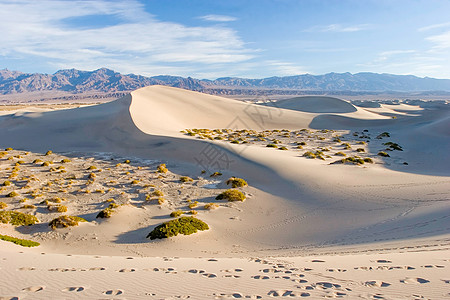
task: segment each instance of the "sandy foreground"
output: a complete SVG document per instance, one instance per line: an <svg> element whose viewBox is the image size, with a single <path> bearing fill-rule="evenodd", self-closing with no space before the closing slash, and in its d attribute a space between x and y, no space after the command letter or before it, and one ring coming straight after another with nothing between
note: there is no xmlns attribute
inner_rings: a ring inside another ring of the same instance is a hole
<svg viewBox="0 0 450 300"><path fill-rule="evenodd" d="M0 284L0 296L6 299L140 299L289 298L438 299L449 298L450 192L450 117L448 104L424 102L419 106L382 104L359 107L343 100L329 97L303 97L259 105L167 87L155 86L134 91L130 96L109 103L65 110L25 109L4 113L0 118L0 147L13 149L3 152L0 161L1 183L11 182L1 188L1 201L7 205L2 211L18 211L36 216L40 220L36 225L16 227L0 223L0 234L39 241L40 247L25 248L0 240L1 269L4 279ZM151 241L145 237L155 226L172 219L170 213L177 210L205 221L211 229L191 235ZM245 179L250 186L239 188L246 196L246 201L228 202L214 198L227 189L226 180L233 176ZM87 220L78 226L52 230L47 223L61 215L79 216ZM102 219L95 216L112 203L119 205L110 219ZM158 165L167 164L168 173L158 173ZM181 182L181 176L189 176L193 181ZM57 211L63 205L68 211ZM211 203L218 208L207 209ZM223 174L211 177L215 171ZM7 198L12 191L18 194Z"/></svg>

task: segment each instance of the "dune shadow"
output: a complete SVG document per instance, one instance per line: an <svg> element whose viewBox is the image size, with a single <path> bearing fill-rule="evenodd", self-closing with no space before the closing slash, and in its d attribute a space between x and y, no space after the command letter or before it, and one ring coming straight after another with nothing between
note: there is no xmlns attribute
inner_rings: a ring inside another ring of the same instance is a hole
<svg viewBox="0 0 450 300"><path fill-rule="evenodd" d="M302 97L299 97L283 100L276 102L276 106L280 108L298 111L312 113L347 113L356 112L357 110L354 105L350 103L340 99L332 97L320 96L306 96Z"/></svg>
<svg viewBox="0 0 450 300"><path fill-rule="evenodd" d="M117 236L116 241L115 239L114 243L119 244L142 244L149 243L153 242L151 240L146 238L147 236L157 225L153 225L155 226L150 226L129 231L123 233Z"/></svg>

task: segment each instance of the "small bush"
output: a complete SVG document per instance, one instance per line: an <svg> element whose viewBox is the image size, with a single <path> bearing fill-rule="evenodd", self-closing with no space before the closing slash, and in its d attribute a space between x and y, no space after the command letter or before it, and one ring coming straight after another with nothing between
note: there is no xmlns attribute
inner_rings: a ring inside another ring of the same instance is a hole
<svg viewBox="0 0 450 300"><path fill-rule="evenodd" d="M359 152L365 152L365 149L361 148L357 148L356 151Z"/></svg>
<svg viewBox="0 0 450 300"><path fill-rule="evenodd" d="M93 178L97 177L95 173L90 173L88 176L89 179L95 179Z"/></svg>
<svg viewBox="0 0 450 300"><path fill-rule="evenodd" d="M198 205L198 201L196 201L191 203L190 203L188 207L191 209L196 208Z"/></svg>
<svg viewBox="0 0 450 300"><path fill-rule="evenodd" d="M176 210L178 211L174 211L170 213L170 217L172 217L176 218L182 215L184 212L180 210Z"/></svg>
<svg viewBox="0 0 450 300"><path fill-rule="evenodd" d="M157 168L157 172L160 173L167 173L168 171L167 166L166 168L166 164L160 164Z"/></svg>
<svg viewBox="0 0 450 300"><path fill-rule="evenodd" d="M9 193L5 196L11 198L19 196L19 194L17 192L13 191Z"/></svg>
<svg viewBox="0 0 450 300"><path fill-rule="evenodd" d="M288 148L284 146L280 147L279 146L278 150L288 150Z"/></svg>
<svg viewBox="0 0 450 300"><path fill-rule="evenodd" d="M347 150L351 149L351 147L349 143L343 143L341 145L345 147L343 148Z"/></svg>
<svg viewBox="0 0 450 300"><path fill-rule="evenodd" d="M31 204L28 204L24 205L20 208L23 209L35 209L36 207L36 206Z"/></svg>
<svg viewBox="0 0 450 300"><path fill-rule="evenodd" d="M4 235L0 235L0 240L11 242L18 245L25 247L35 247L40 245L40 243L29 240L16 238L10 236Z"/></svg>
<svg viewBox="0 0 450 300"><path fill-rule="evenodd" d="M189 214L193 215L197 215L198 213L198 212L194 210L190 210L189 213Z"/></svg>
<svg viewBox="0 0 450 300"><path fill-rule="evenodd" d="M188 182L192 182L193 180L193 179L187 176L181 176L180 179L180 181L184 183Z"/></svg>
<svg viewBox="0 0 450 300"><path fill-rule="evenodd" d="M19 212L13 211L0 211L0 222L3 223L8 224L8 223L15 226L19 226L22 225L27 226L32 225L38 222L38 220L35 216Z"/></svg>
<svg viewBox="0 0 450 300"><path fill-rule="evenodd" d="M220 176L223 174L219 172L215 172L211 174L210 177L215 177Z"/></svg>
<svg viewBox="0 0 450 300"><path fill-rule="evenodd" d="M161 205L165 202L165 198L161 197L160 196L157 200L159 205Z"/></svg>
<svg viewBox="0 0 450 300"><path fill-rule="evenodd" d="M44 162L40 159L35 159L33 162L33 164L38 164Z"/></svg>
<svg viewBox="0 0 450 300"><path fill-rule="evenodd" d="M10 186L11 184L11 182L7 180L3 183L3 186Z"/></svg>
<svg viewBox="0 0 450 300"><path fill-rule="evenodd" d="M62 159L61 162L62 163L69 163L72 161L70 159L64 158L66 159Z"/></svg>
<svg viewBox="0 0 450 300"><path fill-rule="evenodd" d="M48 166L53 163L49 161L46 161L42 163L41 166Z"/></svg>
<svg viewBox="0 0 450 300"><path fill-rule="evenodd" d="M52 154L54 153L50 150L48 151L47 151L45 155L47 156Z"/></svg>
<svg viewBox="0 0 450 300"><path fill-rule="evenodd" d="M97 169L97 167L92 165L93 166L88 167L87 170L93 170Z"/></svg>
<svg viewBox="0 0 450 300"><path fill-rule="evenodd" d="M210 210L215 209L219 207L219 205L215 203L208 203L204 205L204 209Z"/></svg>
<svg viewBox="0 0 450 300"><path fill-rule="evenodd" d="M49 205L48 207L49 211L63 213L63 212L67 212L68 210L67 206L63 205Z"/></svg>
<svg viewBox="0 0 450 300"><path fill-rule="evenodd" d="M123 162L126 164L130 164L130 159L129 161L128 159Z"/></svg>
<svg viewBox="0 0 450 300"><path fill-rule="evenodd" d="M230 177L226 182L227 186L228 185L232 184L231 185L232 188L235 188L248 186L247 182L243 179L242 178Z"/></svg>
<svg viewBox="0 0 450 300"><path fill-rule="evenodd" d="M382 139L384 137L390 137L390 133L388 132L384 132L380 134L375 138L380 139Z"/></svg>
<svg viewBox="0 0 450 300"><path fill-rule="evenodd" d="M364 158L364 160L363 158L364 162L369 163L373 163L373 160L370 158Z"/></svg>
<svg viewBox="0 0 450 300"><path fill-rule="evenodd" d="M131 183L132 185L139 184L140 181L138 180L132 180Z"/></svg>
<svg viewBox="0 0 450 300"><path fill-rule="evenodd" d="M9 147L4 150L6 151L12 151L14 149L10 147Z"/></svg>
<svg viewBox="0 0 450 300"><path fill-rule="evenodd" d="M354 164L358 165L366 163L365 162L362 158L355 156L353 157L348 157L334 162L331 164L345 164L347 163Z"/></svg>
<svg viewBox="0 0 450 300"><path fill-rule="evenodd" d="M337 156L348 156L343 152L338 152L334 154Z"/></svg>
<svg viewBox="0 0 450 300"><path fill-rule="evenodd" d="M273 148L277 148L279 147L275 144L269 144L267 145L266 146L266 147Z"/></svg>
<svg viewBox="0 0 450 300"><path fill-rule="evenodd" d="M73 226L77 226L79 223L80 222L87 222L86 220L80 217L76 216L60 216L60 217L53 219L49 224L49 225L52 229L61 228L65 228Z"/></svg>
<svg viewBox="0 0 450 300"><path fill-rule="evenodd" d="M201 231L210 229L208 225L202 221L194 217L180 217L180 218L163 223L159 225L152 231L146 236L152 240L157 239L168 238L179 234L188 235L195 233L200 230Z"/></svg>
<svg viewBox="0 0 450 300"><path fill-rule="evenodd" d="M101 211L97 214L96 218L110 218L116 211L116 207L117 209L120 205L114 203L110 203L110 205L106 208Z"/></svg>
<svg viewBox="0 0 450 300"><path fill-rule="evenodd" d="M403 151L402 147L399 144L391 142L387 142L387 143L382 144L389 147L389 150L392 150Z"/></svg>
<svg viewBox="0 0 450 300"><path fill-rule="evenodd" d="M164 196L164 193L163 192L159 190L156 190L152 192L152 195L155 196Z"/></svg>
<svg viewBox="0 0 450 300"><path fill-rule="evenodd" d="M4 202L0 202L0 209L3 209L7 207L8 205Z"/></svg>
<svg viewBox="0 0 450 300"><path fill-rule="evenodd" d="M246 197L241 191L234 189L230 189L223 192L217 196L216 197L215 199L218 200L239 201L243 201L247 198Z"/></svg>
<svg viewBox="0 0 450 300"><path fill-rule="evenodd" d="M379 151L377 155L383 157L389 157L391 156L387 153L383 151Z"/></svg>

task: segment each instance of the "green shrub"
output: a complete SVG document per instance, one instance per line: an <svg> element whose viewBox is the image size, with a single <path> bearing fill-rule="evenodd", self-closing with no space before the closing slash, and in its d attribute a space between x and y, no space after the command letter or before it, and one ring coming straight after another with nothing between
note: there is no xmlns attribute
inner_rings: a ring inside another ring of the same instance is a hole
<svg viewBox="0 0 450 300"><path fill-rule="evenodd" d="M97 214L96 218L109 218L116 212L116 208L117 208L121 205L119 205L115 203L110 203L110 205L106 208L101 211Z"/></svg>
<svg viewBox="0 0 450 300"><path fill-rule="evenodd" d="M267 145L266 146L266 147L273 148L278 148L278 146L274 144L269 144Z"/></svg>
<svg viewBox="0 0 450 300"><path fill-rule="evenodd" d="M157 239L168 238L179 234L188 235L195 233L200 230L201 231L210 229L208 225L202 221L194 217L180 217L180 218L163 223L159 225L152 231L146 236L152 240Z"/></svg>
<svg viewBox="0 0 450 300"><path fill-rule="evenodd" d="M373 160L370 158L364 158L364 160L363 158L364 162L369 163L373 163Z"/></svg>
<svg viewBox="0 0 450 300"><path fill-rule="evenodd" d="M348 156L343 152L338 152L334 154L337 156Z"/></svg>
<svg viewBox="0 0 450 300"><path fill-rule="evenodd" d="M0 235L0 240L11 242L18 245L25 247L35 247L40 245L40 243L29 240L16 238L10 236L4 235Z"/></svg>
<svg viewBox="0 0 450 300"><path fill-rule="evenodd" d="M36 207L36 206L31 204L28 204L24 205L20 208L23 209L35 209Z"/></svg>
<svg viewBox="0 0 450 300"><path fill-rule="evenodd" d="M387 153L383 151L379 151L377 155L380 156L385 157L389 157L391 156Z"/></svg>
<svg viewBox="0 0 450 300"><path fill-rule="evenodd" d="M168 171L167 166L166 168L166 164L160 164L157 168L157 172L160 173L167 173Z"/></svg>
<svg viewBox="0 0 450 300"><path fill-rule="evenodd" d="M345 147L343 148L347 150L350 149L351 149L351 147L349 143L344 143L340 144Z"/></svg>
<svg viewBox="0 0 450 300"><path fill-rule="evenodd" d="M356 151L359 152L365 152L365 149L361 148L357 148Z"/></svg>
<svg viewBox="0 0 450 300"><path fill-rule="evenodd" d="M8 205L4 202L0 202L0 209L3 209L7 207Z"/></svg>
<svg viewBox="0 0 450 300"><path fill-rule="evenodd" d="M46 162L43 162L41 166L48 166L53 163L49 161L44 161Z"/></svg>
<svg viewBox="0 0 450 300"><path fill-rule="evenodd" d="M192 209L198 206L198 201L194 201L196 202L193 202L188 205L190 209Z"/></svg>
<svg viewBox="0 0 450 300"><path fill-rule="evenodd" d="M67 206L63 205L49 205L48 207L49 211L63 213L63 212L67 212L68 210Z"/></svg>
<svg viewBox="0 0 450 300"><path fill-rule="evenodd" d="M386 142L388 143L383 143L383 145L388 146L390 150L392 150L403 151L402 147L399 144L391 142Z"/></svg>
<svg viewBox="0 0 450 300"><path fill-rule="evenodd" d="M306 152L301 156L313 159L317 157L316 156L313 152L309 151Z"/></svg>
<svg viewBox="0 0 450 300"><path fill-rule="evenodd" d="M3 186L10 186L11 184L11 182L7 180L3 183Z"/></svg>
<svg viewBox="0 0 450 300"><path fill-rule="evenodd" d="M234 144L238 144L241 143L237 140L232 140L231 143Z"/></svg>
<svg viewBox="0 0 450 300"><path fill-rule="evenodd" d="M164 196L164 193L163 192L159 190L156 190L152 192L152 195L154 196L161 197L159 196Z"/></svg>
<svg viewBox="0 0 450 300"><path fill-rule="evenodd" d="M384 132L380 134L375 138L380 139L382 139L384 137L390 137L390 136L389 132Z"/></svg>
<svg viewBox="0 0 450 300"><path fill-rule="evenodd" d="M216 196L216 198L214 199L219 200L238 201L243 201L247 198L246 197L241 191L234 189L229 189Z"/></svg>
<svg viewBox="0 0 450 300"><path fill-rule="evenodd" d="M333 164L343 164L347 163L354 164L358 165L363 164L365 163L364 159L363 159L359 157L355 156L353 157L349 157L333 162Z"/></svg>
<svg viewBox="0 0 450 300"><path fill-rule="evenodd" d="M64 215L54 219L49 223L49 226L53 229L60 228L64 228L72 226L76 226L80 223L78 222L87 222L86 220L80 217L76 216L68 216Z"/></svg>
<svg viewBox="0 0 450 300"><path fill-rule="evenodd" d="M170 213L170 217L172 217L176 218L182 215L184 212L180 210L176 210L178 211L174 211Z"/></svg>
<svg viewBox="0 0 450 300"><path fill-rule="evenodd" d="M9 193L5 196L11 198L19 196L19 194L17 192L13 191Z"/></svg>
<svg viewBox="0 0 450 300"><path fill-rule="evenodd" d="M197 215L198 213L198 212L194 210L190 210L189 213L189 214L193 215Z"/></svg>
<svg viewBox="0 0 450 300"><path fill-rule="evenodd" d="M211 174L210 177L215 177L220 176L223 174L219 172L215 172Z"/></svg>
<svg viewBox="0 0 450 300"><path fill-rule="evenodd" d="M230 177L226 182L227 185L230 185L231 183L232 188L235 188L248 186L247 182L243 179L242 178Z"/></svg>
<svg viewBox="0 0 450 300"><path fill-rule="evenodd" d="M284 146L280 147L279 146L278 150L288 150L288 148Z"/></svg>
<svg viewBox="0 0 450 300"><path fill-rule="evenodd" d="M16 226L24 225L25 226L32 225L38 222L38 220L35 216L19 212L13 211L0 211L0 221L1 223L10 224Z"/></svg>
<svg viewBox="0 0 450 300"><path fill-rule="evenodd" d="M193 180L193 179L187 176L181 176L180 179L180 181L184 183L188 182L192 182Z"/></svg>
<svg viewBox="0 0 450 300"><path fill-rule="evenodd" d="M38 164L44 162L40 159L35 159L33 162L33 164Z"/></svg>

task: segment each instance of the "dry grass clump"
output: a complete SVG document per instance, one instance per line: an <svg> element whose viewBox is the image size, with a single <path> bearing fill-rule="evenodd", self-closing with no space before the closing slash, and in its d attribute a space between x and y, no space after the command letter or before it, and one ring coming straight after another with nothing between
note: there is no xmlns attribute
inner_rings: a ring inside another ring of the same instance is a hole
<svg viewBox="0 0 450 300"><path fill-rule="evenodd" d="M187 176L181 176L180 179L180 181L184 183L188 182L192 182L193 180L193 179Z"/></svg>
<svg viewBox="0 0 450 300"><path fill-rule="evenodd" d="M97 168L97 167L93 165L89 167L88 166L87 170L96 170Z"/></svg>
<svg viewBox="0 0 450 300"><path fill-rule="evenodd" d="M65 228L73 226L77 226L80 222L87 222L85 219L77 216L69 216L66 215L55 218L49 223L49 225L53 230L57 228Z"/></svg>
<svg viewBox="0 0 450 300"><path fill-rule="evenodd" d="M24 205L20 208L23 209L35 209L36 207L36 206L31 204L28 204Z"/></svg>
<svg viewBox="0 0 450 300"><path fill-rule="evenodd" d="M160 173L167 173L168 171L167 166L166 168L166 164L160 164L157 168L157 172Z"/></svg>
<svg viewBox="0 0 450 300"><path fill-rule="evenodd" d="M232 184L231 185L232 188L235 188L248 186L248 184L244 179L235 177L230 177L226 182L227 186L228 185Z"/></svg>
<svg viewBox="0 0 450 300"><path fill-rule="evenodd" d="M218 204L214 203L208 203L204 205L204 209L208 210L212 210L218 208L219 206Z"/></svg>
<svg viewBox="0 0 450 300"><path fill-rule="evenodd" d="M389 157L391 156L387 153L383 151L379 151L377 155L383 157Z"/></svg>
<svg viewBox="0 0 450 300"><path fill-rule="evenodd" d="M243 201L247 198L246 197L241 191L234 189L229 189L216 196L216 198L214 199L218 200L237 201Z"/></svg>
<svg viewBox="0 0 450 300"><path fill-rule="evenodd" d="M278 150L288 150L288 148L284 146L280 147L279 146Z"/></svg>
<svg viewBox="0 0 450 300"><path fill-rule="evenodd" d="M13 211L0 211L0 221L1 223L10 224L15 226L19 226L22 225L27 226L32 225L38 222L38 220L35 216L19 212Z"/></svg>
<svg viewBox="0 0 450 300"><path fill-rule="evenodd" d="M357 156L352 156L354 157L348 157L334 162L331 164L344 164L348 163L350 164L361 165L365 163L373 163L373 160L370 158L361 158Z"/></svg>
<svg viewBox="0 0 450 300"><path fill-rule="evenodd" d="M309 151L305 152L302 156L307 158L314 159L319 159L324 160L326 159L322 156L324 155L322 151L318 150L315 152Z"/></svg>
<svg viewBox="0 0 450 300"><path fill-rule="evenodd" d="M71 160L66 158L64 159L63 159L59 162L64 163L70 163L71 161Z"/></svg>
<svg viewBox="0 0 450 300"><path fill-rule="evenodd" d="M119 205L115 203L110 203L110 205L106 208L101 211L97 214L96 218L110 218L115 212L116 214L116 209L121 205Z"/></svg>
<svg viewBox="0 0 450 300"><path fill-rule="evenodd" d="M349 143L343 143L340 145L344 146L344 149L347 150L351 149L351 147Z"/></svg>
<svg viewBox="0 0 450 300"><path fill-rule="evenodd" d="M54 153L50 150L48 150L45 155L46 156L53 154Z"/></svg>
<svg viewBox="0 0 450 300"><path fill-rule="evenodd" d="M46 161L42 163L41 166L50 166L50 164L54 163L50 161Z"/></svg>
<svg viewBox="0 0 450 300"><path fill-rule="evenodd" d="M141 182L138 180L132 180L131 183L133 185L139 184Z"/></svg>
<svg viewBox="0 0 450 300"><path fill-rule="evenodd" d="M375 138L380 139L382 139L384 137L390 137L390 133L388 132L384 132L380 134Z"/></svg>
<svg viewBox="0 0 450 300"><path fill-rule="evenodd" d="M222 173L220 172L215 172L211 174L210 177L217 177L222 175Z"/></svg>
<svg viewBox="0 0 450 300"><path fill-rule="evenodd" d="M5 183L1 184L4 186L10 186L11 184L11 182L7 180L3 182Z"/></svg>
<svg viewBox="0 0 450 300"><path fill-rule="evenodd" d="M159 190L156 190L152 192L152 195L158 197L164 196L164 193L163 192Z"/></svg>
<svg viewBox="0 0 450 300"><path fill-rule="evenodd" d="M356 151L359 152L365 152L365 149L361 148L357 148Z"/></svg>
<svg viewBox="0 0 450 300"><path fill-rule="evenodd" d="M333 155L340 156L348 156L343 152L338 152Z"/></svg>
<svg viewBox="0 0 450 300"><path fill-rule="evenodd" d="M277 148L279 147L275 144L271 143L271 144L266 145L266 147L273 148Z"/></svg>
<svg viewBox="0 0 450 300"><path fill-rule="evenodd" d="M191 203L187 206L191 209L196 208L198 205L198 201L196 201Z"/></svg>
<svg viewBox="0 0 450 300"><path fill-rule="evenodd" d="M170 217L172 217L176 218L182 215L184 212L180 210L176 210L178 211L174 211L170 213Z"/></svg>
<svg viewBox="0 0 450 300"><path fill-rule="evenodd" d="M17 192L13 191L9 193L6 195L6 197L11 198L19 196L19 194Z"/></svg>
<svg viewBox="0 0 450 300"><path fill-rule="evenodd" d="M388 143L383 143L383 145L388 146L388 150L392 150L403 151L402 147L399 144L391 142L386 142Z"/></svg>
<svg viewBox="0 0 450 300"><path fill-rule="evenodd" d="M62 212L67 212L68 210L67 206L63 205L50 205L47 207L49 211L53 212L64 213Z"/></svg>
<svg viewBox="0 0 450 300"><path fill-rule="evenodd" d="M40 243L36 242L30 240L22 239L17 238L6 235L0 235L0 240L11 242L18 245L25 247L35 247L40 245Z"/></svg>
<svg viewBox="0 0 450 300"><path fill-rule="evenodd" d="M163 223L159 225L152 231L146 236L152 240L157 239L168 238L179 234L188 235L195 233L198 231L208 230L209 226L204 222L194 217L180 217L180 218Z"/></svg>
<svg viewBox="0 0 450 300"><path fill-rule="evenodd" d="M5 209L8 205L4 202L0 202L0 209Z"/></svg>

